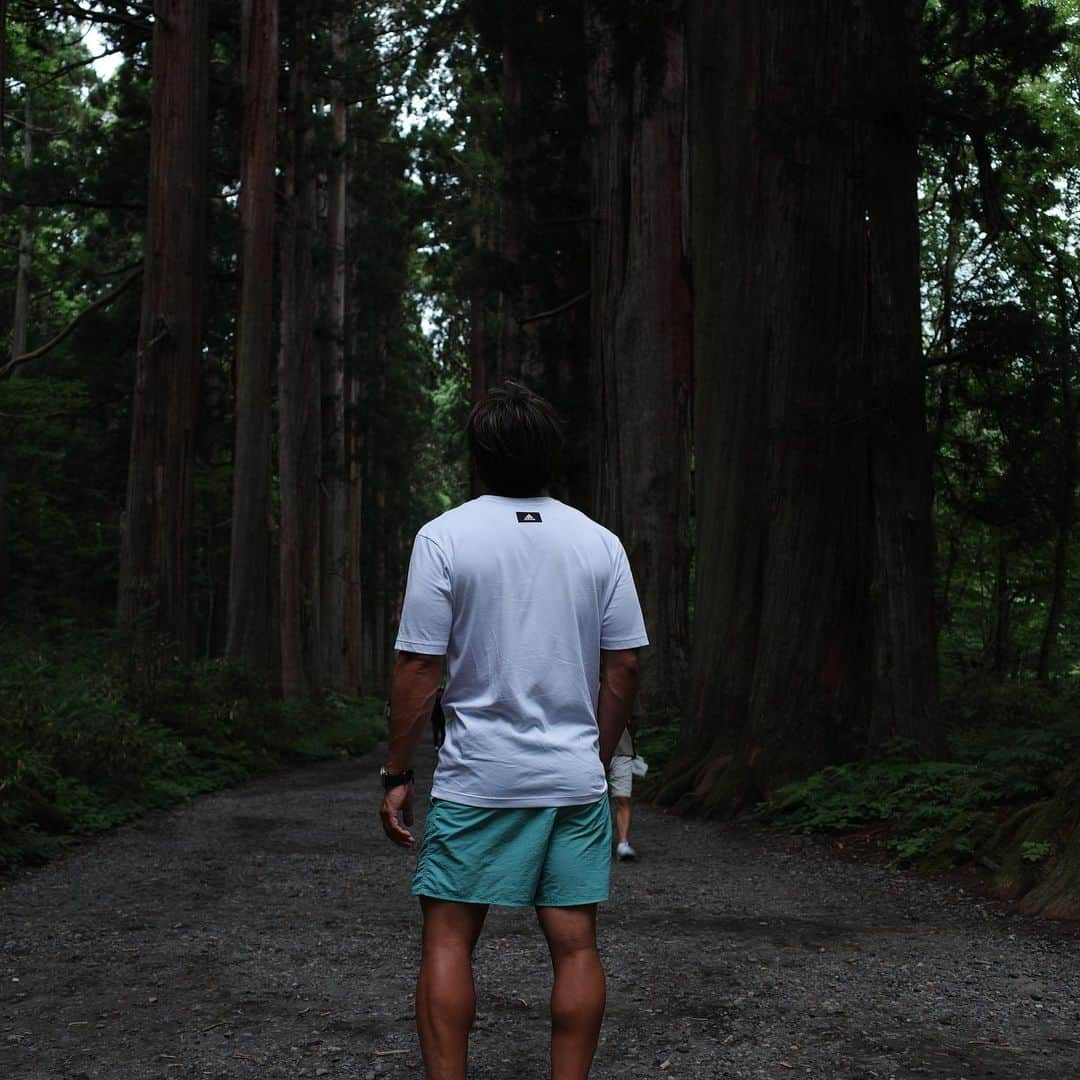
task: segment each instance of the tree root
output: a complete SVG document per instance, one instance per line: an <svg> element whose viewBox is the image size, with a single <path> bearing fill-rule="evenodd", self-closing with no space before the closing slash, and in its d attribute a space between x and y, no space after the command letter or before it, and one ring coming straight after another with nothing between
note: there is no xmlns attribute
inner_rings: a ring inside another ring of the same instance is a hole
<svg viewBox="0 0 1080 1080"><path fill-rule="evenodd" d="M1080 763L1064 771L1057 790L1052 797L1019 809L1002 824L981 854L985 866L988 860L998 866L991 879L993 892L999 897L1018 901L1019 911L1056 919L1080 919Z"/></svg>

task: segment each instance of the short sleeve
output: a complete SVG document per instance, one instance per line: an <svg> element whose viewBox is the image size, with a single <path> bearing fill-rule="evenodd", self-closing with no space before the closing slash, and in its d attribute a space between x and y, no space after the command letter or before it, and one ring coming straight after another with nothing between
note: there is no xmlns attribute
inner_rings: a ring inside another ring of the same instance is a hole
<svg viewBox="0 0 1080 1080"><path fill-rule="evenodd" d="M409 567L405 594L395 647L396 650L434 655L445 655L449 642L453 614L451 569L443 551L435 541L420 532L414 542Z"/></svg>
<svg viewBox="0 0 1080 1080"><path fill-rule="evenodd" d="M602 619L600 646L602 650L618 650L636 648L648 645L648 638L631 570L624 550L621 543L617 549L610 588Z"/></svg>

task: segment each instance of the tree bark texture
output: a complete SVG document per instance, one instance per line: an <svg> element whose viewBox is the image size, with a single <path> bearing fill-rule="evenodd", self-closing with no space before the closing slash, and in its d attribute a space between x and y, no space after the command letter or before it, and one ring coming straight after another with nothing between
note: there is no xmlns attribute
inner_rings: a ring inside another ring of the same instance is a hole
<svg viewBox="0 0 1080 1080"><path fill-rule="evenodd" d="M316 224L316 186L312 159L313 119L310 83L310 22L302 5L296 7L289 78L288 148L285 178L285 203L280 250L282 287L279 374L280 575L282 692L287 696L321 697L320 574L321 360L316 346L314 320L317 294L312 251Z"/></svg>
<svg viewBox="0 0 1080 1080"><path fill-rule="evenodd" d="M229 582L227 654L264 678L272 667L271 575L270 548L271 490L273 266L274 245L276 133L278 102L278 0L243 0L241 53L243 101L240 198L240 307L237 325L236 374L236 424Z"/></svg>
<svg viewBox="0 0 1080 1080"><path fill-rule="evenodd" d="M929 754L942 748L935 710L937 683L933 618L928 473L919 336L914 97L918 4L854 5L845 0L818 0L796 5L773 0L690 3L695 395L696 624L686 725L688 760L735 755L718 783L716 770L690 768L665 793L670 799L692 790L710 811L725 812L830 763L856 756L887 735L913 736Z"/></svg>
<svg viewBox="0 0 1080 1080"><path fill-rule="evenodd" d="M360 406L360 380L354 372L347 373L345 422L346 430L345 550L347 577L344 583L344 639L342 645L344 661L344 686L351 693L358 693L362 678L362 607L363 601L362 578L363 540L363 432L359 420Z"/></svg>
<svg viewBox="0 0 1080 1080"><path fill-rule="evenodd" d="M370 434L370 418L373 411L371 386L374 365L362 324L355 311L350 312L346 303L346 335L349 342L346 376L346 440L347 484L346 527L351 576L346 585L346 676L353 693L367 692L365 614L369 600L367 586L369 533L373 526L369 516L370 447L373 443ZM363 229L368 217L368 208L355 195L346 202L346 245L364 236ZM362 297L366 285L365 270L358 259L346 268L348 295Z"/></svg>
<svg viewBox="0 0 1080 1080"><path fill-rule="evenodd" d="M858 154L864 189L867 316L864 341L871 371L869 435L871 494L874 526L873 569L870 592L874 612L872 704L867 742L872 753L897 737L914 742L925 756L942 757L948 752L938 709L939 689L932 510L932 457L927 425L925 373L921 344L920 261L917 192L917 117L911 110L920 83L918 46L923 0L869 6L853 96L858 103L861 83L871 89L870 116L863 124Z"/></svg>
<svg viewBox="0 0 1080 1080"><path fill-rule="evenodd" d="M627 550L653 645L643 656L642 701L648 712L681 708L688 657L690 380L692 331L689 268L686 240L685 139L685 46L680 3L672 3L663 18L661 41L649 43L660 55L621 56L617 33L600 4L589 11L590 76L588 90L592 181L591 384L593 391L593 506L599 520L619 535Z"/></svg>
<svg viewBox="0 0 1080 1080"><path fill-rule="evenodd" d="M342 82L346 30L343 16L336 15L331 32L331 47L334 70L330 88L331 146L327 183L326 332L323 339L323 452L321 494L322 510L321 604L322 662L324 684L337 690L356 690L348 685L348 654L352 634L347 622L348 594L358 570L353 561L349 530L349 453L347 445L346 412L347 389L345 343L346 293L346 182L347 114Z"/></svg>
<svg viewBox="0 0 1080 1080"><path fill-rule="evenodd" d="M0 443L0 605L6 600L11 588L11 575L9 546L8 503L10 447ZM7 28L7 0L0 0L0 212L4 211L3 198L3 175L6 121Z"/></svg>
<svg viewBox="0 0 1080 1080"><path fill-rule="evenodd" d="M371 460L371 455L364 463L370 478L365 486L369 494L365 503L367 528L364 540L366 553L363 592L362 623L363 628L362 645L364 660L362 686L364 695L383 695L388 691L389 643L386 631L387 623L391 619L390 584L387 555L387 549L391 542L391 533L385 510L385 495L380 483L385 479L386 471L381 462Z"/></svg>
<svg viewBox="0 0 1080 1080"><path fill-rule="evenodd" d="M193 645L189 586L195 442L200 379L203 304L206 273L207 81L207 0L156 0L152 52L152 114L147 223L125 522L123 527L118 608L120 624L170 638L185 654Z"/></svg>

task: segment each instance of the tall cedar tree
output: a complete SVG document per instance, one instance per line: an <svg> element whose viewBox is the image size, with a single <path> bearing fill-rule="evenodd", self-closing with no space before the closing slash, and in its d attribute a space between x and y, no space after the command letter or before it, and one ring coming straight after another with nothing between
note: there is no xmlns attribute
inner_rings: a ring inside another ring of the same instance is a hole
<svg viewBox="0 0 1080 1080"><path fill-rule="evenodd" d="M322 586L321 607L322 664L325 683L337 690L356 690L357 681L348 674L358 628L348 622L348 613L356 604L350 597L360 572L354 561L355 544L350 533L349 498L349 451L347 443L346 306L346 187L347 111L343 88L346 36L345 17L339 12L334 14L331 36L330 112L332 140L328 165L326 243L329 256L325 261L326 331L322 338L323 428L321 563Z"/></svg>
<svg viewBox="0 0 1080 1080"><path fill-rule="evenodd" d="M912 737L928 755L944 751L938 721L928 468L920 347L915 118L918 3L851 6L842 0L816 0L795 6L775 0L693 0L689 7L692 158L697 552L696 629L685 734L693 755L664 791L722 814L831 762L850 758L892 736Z"/></svg>
<svg viewBox="0 0 1080 1080"><path fill-rule="evenodd" d="M686 234L685 145L685 50L681 3L670 4L635 27L607 14L608 4L593 4L586 14L590 57L588 92L592 192L591 383L594 419L594 513L620 536L627 549L654 648L646 651L641 695L648 711L678 709L683 699L688 649L689 527L689 423L692 327Z"/></svg>
<svg viewBox="0 0 1080 1080"><path fill-rule="evenodd" d="M284 218L280 236L281 318L279 369L280 579L282 690L286 696L321 697L320 565L321 362L315 339L316 286L313 250L316 221L316 181L313 153L314 140L311 81L312 27L306 4L294 4L290 45Z"/></svg>
<svg viewBox="0 0 1080 1080"><path fill-rule="evenodd" d="M142 303L137 355L125 522L123 528L118 607L121 624L166 636L186 654L193 646L189 584L195 440L199 394L203 304L206 279L207 89L208 45L206 0L155 0L152 61L152 126Z"/></svg>
<svg viewBox="0 0 1080 1080"><path fill-rule="evenodd" d="M474 389L505 377L520 379L548 397L567 421L567 443L552 481L552 492L583 509L590 507L588 346L589 242L589 188L587 168L583 0L547 0L519 9L485 0L468 0L481 46L500 58L501 130L492 139L499 190L495 235L487 237L482 210L474 224L474 243L479 262L495 269L498 299L495 319L485 319L484 289L476 288L472 299L470 347Z"/></svg>
<svg viewBox="0 0 1080 1080"><path fill-rule="evenodd" d="M274 652L271 619L271 548L270 544L272 411L271 406L274 220L275 216L275 167L278 90L278 0L244 0L241 17L241 71L243 102L241 141L240 234L240 306L237 324L236 365L236 421L230 561L227 654L261 675L271 673Z"/></svg>

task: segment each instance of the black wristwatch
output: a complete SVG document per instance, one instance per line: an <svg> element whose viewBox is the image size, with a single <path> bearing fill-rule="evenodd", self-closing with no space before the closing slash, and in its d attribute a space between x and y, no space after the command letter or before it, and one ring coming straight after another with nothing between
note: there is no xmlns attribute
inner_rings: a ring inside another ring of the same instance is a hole
<svg viewBox="0 0 1080 1080"><path fill-rule="evenodd" d="M380 775L384 790L389 790L395 787L412 784L414 781L414 769L408 769L400 773L390 773L385 765L380 768Z"/></svg>

